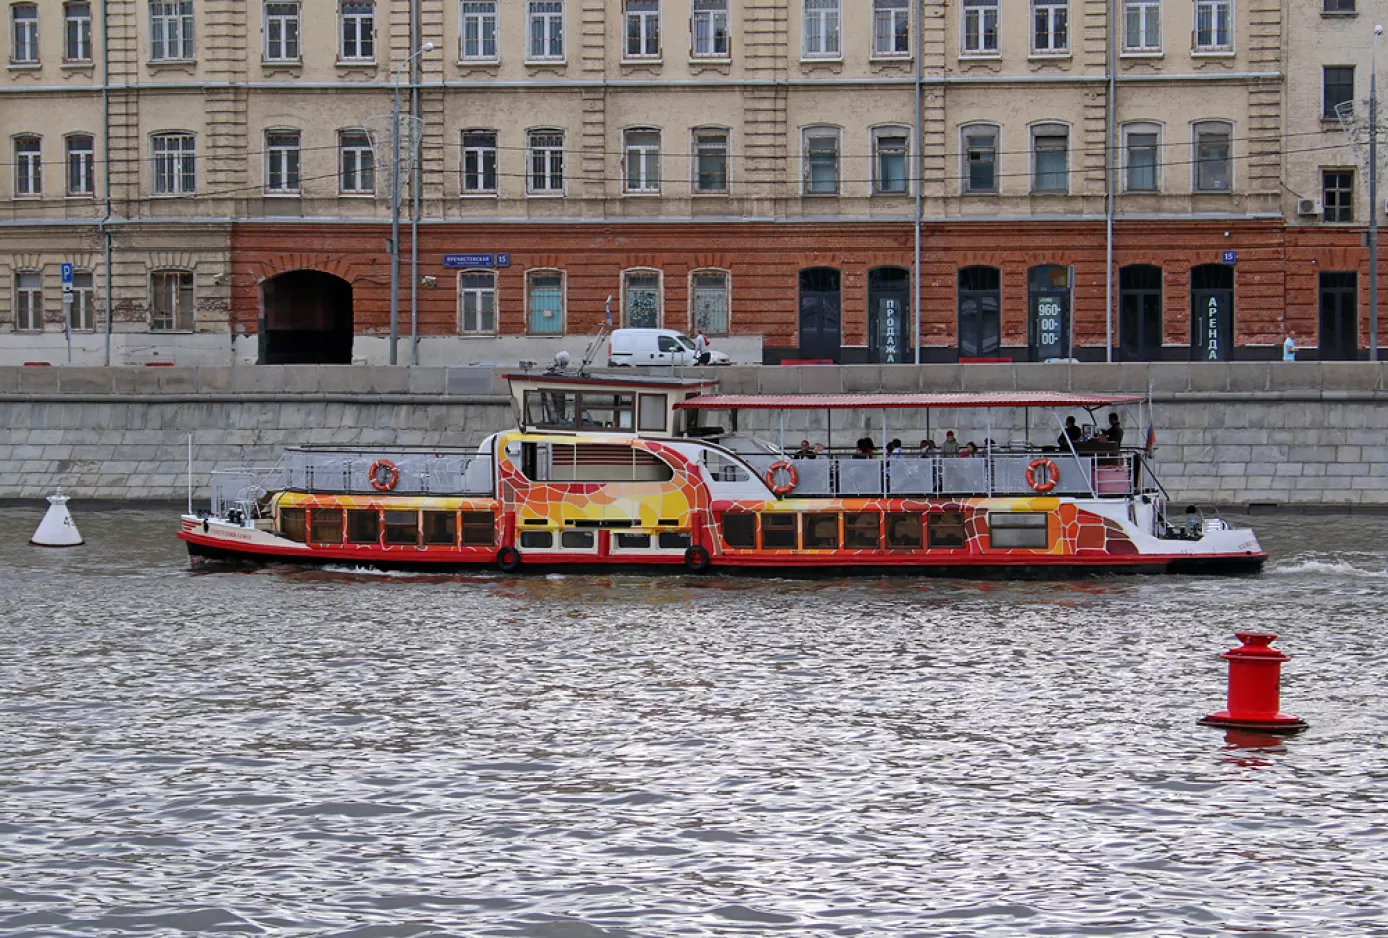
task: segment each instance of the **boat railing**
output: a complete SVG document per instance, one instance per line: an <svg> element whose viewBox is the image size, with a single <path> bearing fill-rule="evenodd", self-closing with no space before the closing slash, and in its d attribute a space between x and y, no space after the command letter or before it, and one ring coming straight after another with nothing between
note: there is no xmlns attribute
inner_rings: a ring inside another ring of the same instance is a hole
<svg viewBox="0 0 1388 938"><path fill-rule="evenodd" d="M285 475L282 465L270 467L247 467L213 470L210 474L210 513L213 518L228 518L232 509L240 511L244 518L251 519L262 517L267 495L284 487Z"/></svg>
<svg viewBox="0 0 1388 938"><path fill-rule="evenodd" d="M491 456L485 453L435 452L383 449L367 451L330 450L289 450L284 457L285 488L300 492L328 494L368 493L384 491L399 495L490 495L494 492ZM388 462L394 469L394 481L388 488L377 487L372 481L382 479L381 466ZM373 477L373 466L378 468Z"/></svg>
<svg viewBox="0 0 1388 938"><path fill-rule="evenodd" d="M1044 494L1078 496L1127 496L1139 492L1150 476L1143 472L1140 453L1126 452L1086 455L1032 452L1019 454L983 454L973 457L912 457L881 459L823 458L808 459L755 455L741 457L763 476L772 464L785 459L796 469L796 484L789 494L793 496L936 497L963 496L1034 496L1039 493L1027 480L1027 471L1038 458L1048 458L1055 468L1056 485Z"/></svg>

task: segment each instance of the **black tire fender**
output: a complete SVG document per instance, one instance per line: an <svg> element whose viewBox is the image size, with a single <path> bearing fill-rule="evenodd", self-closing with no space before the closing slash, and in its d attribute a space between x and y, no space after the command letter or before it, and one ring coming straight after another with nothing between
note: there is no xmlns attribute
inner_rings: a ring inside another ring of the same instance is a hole
<svg viewBox="0 0 1388 938"><path fill-rule="evenodd" d="M693 545L686 550L684 557L684 562L687 568L694 572L702 572L710 566L711 556L707 548L699 545Z"/></svg>
<svg viewBox="0 0 1388 938"><path fill-rule="evenodd" d="M521 557L520 553L516 548L507 546L499 549L496 555L496 561L498 568L504 572L513 572L519 568L521 564Z"/></svg>

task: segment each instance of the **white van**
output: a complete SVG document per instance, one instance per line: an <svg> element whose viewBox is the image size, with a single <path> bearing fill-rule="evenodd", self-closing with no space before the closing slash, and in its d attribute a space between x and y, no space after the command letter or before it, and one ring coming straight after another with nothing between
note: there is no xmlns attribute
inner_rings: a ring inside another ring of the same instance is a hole
<svg viewBox="0 0 1388 938"><path fill-rule="evenodd" d="M609 367L652 365L695 365L695 343L690 337L675 330L640 328L615 329L610 336L608 363ZM731 364L731 359L724 353L710 349L710 365Z"/></svg>

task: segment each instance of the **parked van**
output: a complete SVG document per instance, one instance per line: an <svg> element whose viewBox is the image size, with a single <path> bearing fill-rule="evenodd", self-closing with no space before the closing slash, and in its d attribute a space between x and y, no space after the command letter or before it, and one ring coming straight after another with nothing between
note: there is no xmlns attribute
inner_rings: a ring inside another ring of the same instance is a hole
<svg viewBox="0 0 1388 938"><path fill-rule="evenodd" d="M615 329L610 336L608 366L677 365L695 365L695 343L690 337L675 330L640 328ZM724 353L710 349L710 365L731 364L731 359Z"/></svg>

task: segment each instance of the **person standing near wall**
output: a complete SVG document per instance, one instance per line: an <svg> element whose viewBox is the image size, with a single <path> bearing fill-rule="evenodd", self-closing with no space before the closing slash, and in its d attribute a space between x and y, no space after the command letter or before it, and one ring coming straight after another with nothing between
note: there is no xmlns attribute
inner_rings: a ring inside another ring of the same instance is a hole
<svg viewBox="0 0 1388 938"><path fill-rule="evenodd" d="M1296 361L1296 334L1294 330L1289 330L1282 346L1282 360L1287 362Z"/></svg>

